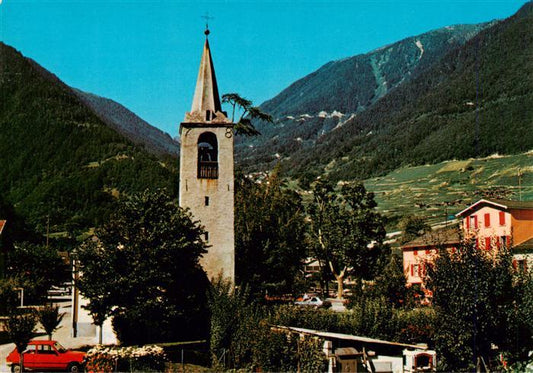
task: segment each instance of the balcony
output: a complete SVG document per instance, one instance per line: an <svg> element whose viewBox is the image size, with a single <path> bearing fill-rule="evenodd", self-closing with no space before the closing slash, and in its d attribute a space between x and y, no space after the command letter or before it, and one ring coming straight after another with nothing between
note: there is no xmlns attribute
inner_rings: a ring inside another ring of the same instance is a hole
<svg viewBox="0 0 533 373"><path fill-rule="evenodd" d="M198 162L198 175L197 177L201 179L218 179L218 162L214 161L202 161Z"/></svg>

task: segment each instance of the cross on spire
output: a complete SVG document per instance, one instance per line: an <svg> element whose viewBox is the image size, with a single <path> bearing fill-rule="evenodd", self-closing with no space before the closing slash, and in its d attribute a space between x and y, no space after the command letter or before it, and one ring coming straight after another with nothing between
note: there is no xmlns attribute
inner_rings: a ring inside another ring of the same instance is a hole
<svg viewBox="0 0 533 373"><path fill-rule="evenodd" d="M215 18L208 15L210 14L207 11L206 14L200 17L206 20L206 28L204 33L206 36L206 37L210 34L209 27L208 23L210 19L211 20Z"/></svg>

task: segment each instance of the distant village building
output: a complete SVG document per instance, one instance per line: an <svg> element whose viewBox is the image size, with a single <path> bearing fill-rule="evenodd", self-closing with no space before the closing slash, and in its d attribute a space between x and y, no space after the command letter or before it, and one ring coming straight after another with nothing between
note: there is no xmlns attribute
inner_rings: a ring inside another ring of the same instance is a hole
<svg viewBox="0 0 533 373"><path fill-rule="evenodd" d="M513 267L525 271L533 265L533 202L527 202L491 199L482 199L463 210L456 215L460 222L459 227L447 228L429 232L402 246L403 266L407 279L407 285L419 284L423 288L423 279L427 263L432 261L439 250L457 248L462 239L473 239L479 249L484 250L496 249L503 246L512 247L513 253ZM426 289L426 295L431 295Z"/></svg>
<svg viewBox="0 0 533 373"><path fill-rule="evenodd" d="M180 152L180 170L179 203L181 207L189 208L195 219L198 219L205 229L205 240L210 246L206 255L202 258L201 263L209 278L221 275L234 281L234 153L233 124L222 110L216 78L208 40L209 30L205 31L206 38L191 110L186 114L184 121L180 126L181 147Z"/></svg>

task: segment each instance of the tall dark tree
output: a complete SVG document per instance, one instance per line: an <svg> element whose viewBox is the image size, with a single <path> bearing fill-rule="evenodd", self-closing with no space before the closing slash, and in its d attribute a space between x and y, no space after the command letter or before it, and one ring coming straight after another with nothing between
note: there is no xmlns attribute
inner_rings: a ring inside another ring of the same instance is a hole
<svg viewBox="0 0 533 373"><path fill-rule="evenodd" d="M401 244L411 241L427 232L431 232L431 227L424 218L420 216L409 215L402 218L399 222L398 227L402 232L400 240Z"/></svg>
<svg viewBox="0 0 533 373"><path fill-rule="evenodd" d="M20 357L19 364L21 373L24 369L24 352L29 342L35 334L35 329L37 321L34 314L31 312L29 313L23 310L15 309L9 315L5 323L4 327L10 341L12 341L15 345Z"/></svg>
<svg viewBox="0 0 533 373"><path fill-rule="evenodd" d="M252 101L242 97L236 93L230 93L222 95L222 102L232 106L232 114L231 119L234 123L236 112L241 114L235 125L234 129L237 135L254 136L260 135L260 133L253 124L253 120L257 120L272 123L274 122L272 116L264 112L258 107L254 107Z"/></svg>
<svg viewBox="0 0 533 373"><path fill-rule="evenodd" d="M47 305L42 308L37 310L36 314L39 321L43 327L50 340L52 339L53 332L57 330L65 314L59 312L59 306Z"/></svg>
<svg viewBox="0 0 533 373"><path fill-rule="evenodd" d="M208 281L199 264L200 256L206 252L207 247L201 238L204 230L192 220L190 213L182 209L163 191L152 192L146 191L126 199L120 206L109 222L95 231L95 236L87 241L78 249L79 271L78 285L81 293L89 299L88 308L97 323L102 323L106 316L112 315L114 327L119 339L126 344L135 344L195 338L205 338L207 331L207 317L205 307L205 297Z"/></svg>
<svg viewBox="0 0 533 373"><path fill-rule="evenodd" d="M477 249L474 242L464 242L456 251L439 250L439 256L432 265L428 266L426 282L428 287L433 293L433 303L436 313L435 338L436 348L445 369L450 371L482 369L486 367L491 370L497 368L491 364L492 346L496 345L503 351L509 352L516 359L523 359L527 357L527 352L533 348L532 341L531 324L528 328L527 320L520 319L521 307L524 298L519 296L521 287L513 279L513 272L511 262L512 257L508 249L487 251Z"/></svg>
<svg viewBox="0 0 533 373"><path fill-rule="evenodd" d="M46 295L48 289L53 285L58 285L65 281L69 278L68 268L66 264L54 248L28 242L14 243L14 249L9 253L7 263L7 275L18 282L18 286L24 288L25 300L28 302L38 303L42 301Z"/></svg>
<svg viewBox="0 0 533 373"><path fill-rule="evenodd" d="M375 209L377 205L372 192L367 192L362 184L345 184L338 193L330 182L318 180L313 189L313 201L309 208L309 213L311 222L310 229L311 240L316 256L331 272L335 277L338 283L337 296L342 299L344 279L349 275L353 276L359 284L359 291L361 288L361 280L373 278L385 264L390 250L383 242L385 237L385 231L382 218Z"/></svg>
<svg viewBox="0 0 533 373"><path fill-rule="evenodd" d="M271 295L290 293L294 291L298 276L307 253L305 236L306 228L304 210L300 196L293 191L285 189L277 169L260 183L242 177L237 181L236 196L236 221L235 225L236 233L236 276L238 284L247 284L252 294L263 296L267 293Z"/></svg>
<svg viewBox="0 0 533 373"><path fill-rule="evenodd" d="M376 278L375 284L377 293L387 299L393 306L398 307L403 306L409 302L408 296L412 295L406 285L407 283L407 278L403 269L403 261L401 256L392 254L387 264Z"/></svg>

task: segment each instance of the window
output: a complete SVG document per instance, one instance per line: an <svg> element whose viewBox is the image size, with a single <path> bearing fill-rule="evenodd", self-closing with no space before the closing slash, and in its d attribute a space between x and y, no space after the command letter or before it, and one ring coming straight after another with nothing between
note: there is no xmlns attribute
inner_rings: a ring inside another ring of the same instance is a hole
<svg viewBox="0 0 533 373"><path fill-rule="evenodd" d="M39 348L39 353L44 354L55 354L55 352L50 345L40 345Z"/></svg>
<svg viewBox="0 0 533 373"><path fill-rule="evenodd" d="M491 214L487 213L485 214L484 215L484 226L486 227L490 227L490 215Z"/></svg>
<svg viewBox="0 0 533 373"><path fill-rule="evenodd" d="M489 237L485 237L485 250L490 250L491 246L491 238Z"/></svg>
<svg viewBox="0 0 533 373"><path fill-rule="evenodd" d="M205 206L209 206L209 196L205 196Z"/></svg>
<svg viewBox="0 0 533 373"><path fill-rule="evenodd" d="M499 213L499 222L500 226L504 226L505 224L505 212L501 211Z"/></svg>
<svg viewBox="0 0 533 373"><path fill-rule="evenodd" d="M525 273L527 272L528 266L527 259L516 259L511 263L513 263L513 267L518 271Z"/></svg>
<svg viewBox="0 0 533 373"><path fill-rule="evenodd" d="M205 132L200 135L198 141L198 178L214 179L218 179L218 146L217 139L215 134L211 132Z"/></svg>
<svg viewBox="0 0 533 373"><path fill-rule="evenodd" d="M411 267L411 275L417 277L421 276L420 275L420 264L412 264Z"/></svg>
<svg viewBox="0 0 533 373"><path fill-rule="evenodd" d="M507 246L507 237L505 236L500 236L499 239L499 244L502 248L503 247Z"/></svg>
<svg viewBox="0 0 533 373"><path fill-rule="evenodd" d="M477 229L478 227L478 220L476 215L473 215L468 218L470 219L469 226L473 229Z"/></svg>

